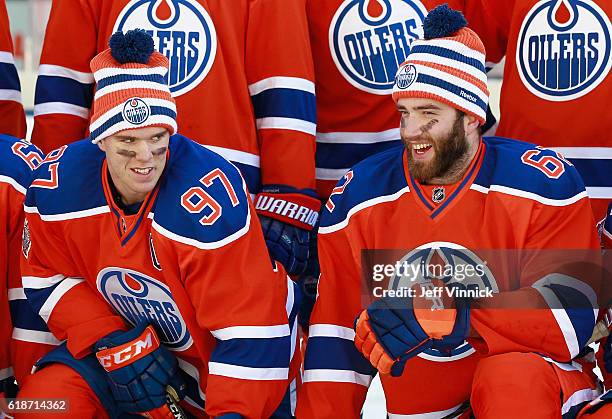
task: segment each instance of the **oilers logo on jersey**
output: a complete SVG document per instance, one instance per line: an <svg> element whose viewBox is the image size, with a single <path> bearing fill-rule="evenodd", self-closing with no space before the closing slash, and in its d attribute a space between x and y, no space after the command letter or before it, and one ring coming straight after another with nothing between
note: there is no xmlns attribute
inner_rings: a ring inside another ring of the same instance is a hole
<svg viewBox="0 0 612 419"><path fill-rule="evenodd" d="M186 350L193 342L191 336L175 302L167 286L161 282L139 272L133 270L115 267L109 267L100 271L97 276L97 286L99 291L110 305L126 320L135 325L141 320L147 321L154 325L161 341L174 350Z"/></svg>
<svg viewBox="0 0 612 419"><path fill-rule="evenodd" d="M419 0L346 0L338 9L331 22L329 30L330 50L335 64L345 79L356 88L373 94L386 95L391 93L397 69L409 53L410 46L415 39L423 36L422 23L427 11Z"/></svg>
<svg viewBox="0 0 612 419"><path fill-rule="evenodd" d="M426 286L434 280L438 280L450 287L456 287L460 289L468 289L489 290L495 293L499 292L498 285L486 262L481 259L476 253L460 245L449 242L430 242L408 252L398 263L402 269L389 281L389 289L399 290L403 287L409 288L416 282ZM425 351L417 356L436 362L448 362L449 354L444 354L433 348ZM459 359L472 354L475 350L466 342L450 353L450 359ZM432 297L432 307L436 307L440 303L435 301L436 297Z"/></svg>
<svg viewBox="0 0 612 419"><path fill-rule="evenodd" d="M209 72L215 59L217 44L217 35L211 18L207 11L197 2L186 0L132 0L120 13L115 24L113 31L126 31L139 28L144 29L154 37L156 49L165 55L169 60L169 66L168 81L171 92L174 97L185 94L201 83Z"/></svg>
<svg viewBox="0 0 612 419"><path fill-rule="evenodd" d="M534 5L524 18L517 42L516 62L522 82L531 93L543 99L551 101L569 101L583 96L598 86L608 74L612 65L611 53L612 45L611 39L612 27L609 19L604 11L592 0L542 0Z"/></svg>
<svg viewBox="0 0 612 419"><path fill-rule="evenodd" d="M134 125L139 125L145 122L148 118L150 114L150 109L146 102L139 98L132 98L125 102L122 112L123 119L128 122Z"/></svg>

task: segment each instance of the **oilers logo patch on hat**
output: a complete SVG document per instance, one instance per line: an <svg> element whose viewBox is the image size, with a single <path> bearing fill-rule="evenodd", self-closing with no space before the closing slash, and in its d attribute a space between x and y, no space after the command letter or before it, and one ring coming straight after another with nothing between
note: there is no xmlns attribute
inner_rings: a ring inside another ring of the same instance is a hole
<svg viewBox="0 0 612 419"><path fill-rule="evenodd" d="M217 34L211 17L201 2L190 0L132 0L127 4L120 13L114 25L113 32L119 31L124 32L135 29L145 29L153 38L157 50L168 58L169 64L169 72L166 77L173 97L183 95L198 86L205 78L211 69L215 59L217 44Z"/></svg>
<svg viewBox="0 0 612 419"><path fill-rule="evenodd" d="M391 94L397 69L409 54L412 42L423 35L422 24L428 11L419 0L345 0L339 7L331 22L329 29L329 44L332 57L338 70L347 81L356 88L366 92L381 95Z"/></svg>
<svg viewBox="0 0 612 419"><path fill-rule="evenodd" d="M517 68L522 82L529 91L540 98L551 101L567 101L581 97L597 87L609 73L612 65L611 51L612 47L612 28L609 17L593 0L542 0L535 4L527 13L524 19L518 36L516 58Z"/></svg>
<svg viewBox="0 0 612 419"><path fill-rule="evenodd" d="M124 120L134 125L140 125L144 123L148 118L151 112L149 107L146 102L139 98L133 98L126 101L126 102L123 108L122 115Z"/></svg>
<svg viewBox="0 0 612 419"><path fill-rule="evenodd" d="M411 64L409 64L401 68L396 77L395 81L397 88L402 89L406 89L416 80L417 76L417 70L415 66Z"/></svg>

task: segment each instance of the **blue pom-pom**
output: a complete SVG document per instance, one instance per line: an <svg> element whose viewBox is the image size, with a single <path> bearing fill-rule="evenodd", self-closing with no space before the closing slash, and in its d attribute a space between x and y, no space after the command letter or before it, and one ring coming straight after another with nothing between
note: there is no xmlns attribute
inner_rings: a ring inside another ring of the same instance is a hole
<svg viewBox="0 0 612 419"><path fill-rule="evenodd" d="M424 39L431 39L451 36L460 29L467 26L467 22L462 13L452 9L445 3L431 10L424 20L423 26L424 30Z"/></svg>
<svg viewBox="0 0 612 419"><path fill-rule="evenodd" d="M154 43L153 38L142 29L135 29L126 32L125 34L119 31L113 34L109 40L109 44L113 58L120 63L123 64L132 62L146 64L154 50Z"/></svg>

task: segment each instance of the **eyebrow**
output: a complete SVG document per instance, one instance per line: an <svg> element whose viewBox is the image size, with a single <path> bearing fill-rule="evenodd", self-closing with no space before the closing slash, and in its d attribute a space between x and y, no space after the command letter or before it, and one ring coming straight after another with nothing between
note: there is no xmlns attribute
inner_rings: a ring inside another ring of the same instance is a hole
<svg viewBox="0 0 612 419"><path fill-rule="evenodd" d="M115 138L120 139L134 139L134 140L138 139L137 137L124 135L118 135L120 136L115 136ZM161 131L156 133L150 136L149 138L159 137L165 134L165 130L163 130Z"/></svg>
<svg viewBox="0 0 612 419"><path fill-rule="evenodd" d="M439 110L443 109L433 104L426 104L428 105L424 105L418 106L414 108L413 109L417 111L426 110ZM404 110L408 111L409 110L406 106L401 105L396 108L400 111Z"/></svg>

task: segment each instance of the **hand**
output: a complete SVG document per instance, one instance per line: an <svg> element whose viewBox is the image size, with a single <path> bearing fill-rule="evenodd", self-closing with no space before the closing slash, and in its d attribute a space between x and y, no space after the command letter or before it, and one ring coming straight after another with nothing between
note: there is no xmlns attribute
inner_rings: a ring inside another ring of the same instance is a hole
<svg viewBox="0 0 612 419"><path fill-rule="evenodd" d="M318 220L320 206L320 202L313 192L304 191L282 185L266 185L255 199L255 207L260 219L265 240L272 259L281 263L289 275L301 275L307 268L309 245L309 232L313 230Z"/></svg>
<svg viewBox="0 0 612 419"><path fill-rule="evenodd" d="M145 323L139 323L134 329L127 331L116 331L98 341L95 346L97 359L108 374L109 382L113 396L119 406L124 412L139 413L152 418L174 418L173 414L166 403L166 388L169 384L180 396L184 396L185 384L179 374L177 360L165 346L161 345L153 327Z"/></svg>
<svg viewBox="0 0 612 419"><path fill-rule="evenodd" d="M469 302L463 299L444 303L444 307L456 307L436 309L423 298L406 296L408 297L383 297L371 303L369 307L361 313L356 323L355 345L381 373L401 376L407 360L430 348L435 348L443 352L448 352L463 343L469 330ZM421 295L418 288L416 294Z"/></svg>

